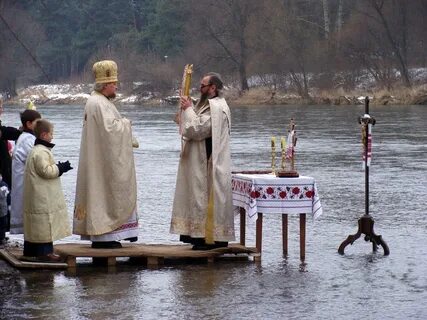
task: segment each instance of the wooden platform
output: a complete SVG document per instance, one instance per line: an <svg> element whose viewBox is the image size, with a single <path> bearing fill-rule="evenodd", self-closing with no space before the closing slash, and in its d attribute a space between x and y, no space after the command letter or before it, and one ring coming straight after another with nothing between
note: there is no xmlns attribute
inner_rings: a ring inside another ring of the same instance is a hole
<svg viewBox="0 0 427 320"><path fill-rule="evenodd" d="M88 244L70 243L68 244L59 244L54 246L54 252L64 258L65 263L54 263L28 262L19 260L22 256L22 249L0 249L0 255L12 265L17 268L74 268L78 266L77 258L92 258L92 262L109 266L115 266L118 258L129 258L134 263L150 266L158 266L171 263L185 263L189 261L203 261L211 263L217 260L227 259L228 260L248 260L249 256L255 258L259 256L255 248L248 248L239 244L230 244L229 247L203 251L191 250L192 245L140 244L122 244L123 248L113 249L94 249Z"/></svg>
<svg viewBox="0 0 427 320"><path fill-rule="evenodd" d="M242 257L242 253L246 257L252 255L256 255L256 248L249 248L236 244L230 244L230 247L203 251L199 251L191 250L192 245L176 245L154 244L150 245L146 244L122 244L123 248L113 249L92 249L89 244L63 244L54 246L55 252L65 258L68 267L76 267L76 258L81 257L89 257L98 262L103 262L109 266L116 265L116 258L123 257L133 258L133 261L138 261L142 264L156 266L164 264L166 260L170 261L197 260L203 259L209 262L214 262L214 260L226 256L234 256L238 259Z"/></svg>
<svg viewBox="0 0 427 320"><path fill-rule="evenodd" d="M65 269L69 266L65 263L57 263L37 262L21 261L22 253L22 249L16 248L10 248L6 249L0 249L0 257L4 258L8 262L14 267L20 269Z"/></svg>

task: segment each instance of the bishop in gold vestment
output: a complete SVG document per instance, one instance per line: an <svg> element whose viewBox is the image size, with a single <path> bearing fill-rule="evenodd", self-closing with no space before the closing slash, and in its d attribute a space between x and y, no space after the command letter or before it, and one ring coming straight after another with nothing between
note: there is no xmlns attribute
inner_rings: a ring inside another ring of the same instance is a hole
<svg viewBox="0 0 427 320"><path fill-rule="evenodd" d="M100 61L95 64L93 69L96 79L95 90L88 99L85 107L85 111L81 142L73 224L73 233L82 235L82 239L91 239L93 248L116 248L121 246L118 240L128 239L135 240L138 234L138 223L136 211L136 178L132 142L132 132L130 120L123 118L111 101L117 88L117 65L112 61Z"/></svg>

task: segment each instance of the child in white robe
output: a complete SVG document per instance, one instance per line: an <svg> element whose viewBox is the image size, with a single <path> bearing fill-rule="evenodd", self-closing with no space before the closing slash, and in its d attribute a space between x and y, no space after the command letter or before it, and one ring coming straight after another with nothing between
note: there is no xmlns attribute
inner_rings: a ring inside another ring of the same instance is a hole
<svg viewBox="0 0 427 320"><path fill-rule="evenodd" d="M34 145L34 141L36 140L33 130L36 120L41 118L40 112L28 109L23 112L20 115L23 131L16 142L12 157L12 185L13 187L11 191L11 206L10 211L11 215L10 234L23 234L23 191L24 175L26 160Z"/></svg>

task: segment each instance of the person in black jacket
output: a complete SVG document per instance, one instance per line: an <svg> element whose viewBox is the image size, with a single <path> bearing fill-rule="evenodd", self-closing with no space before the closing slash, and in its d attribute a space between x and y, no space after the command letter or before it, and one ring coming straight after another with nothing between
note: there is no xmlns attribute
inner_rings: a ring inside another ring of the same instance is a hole
<svg viewBox="0 0 427 320"><path fill-rule="evenodd" d="M21 133L21 131L13 127L9 127L3 126L0 119L0 172L2 179L7 185L10 190L12 188L11 181L11 156L8 149L8 140L16 141ZM0 244L5 238L5 232L9 231L10 223L10 214L9 211L7 215L0 218ZM0 117L3 112L2 102L0 99ZM10 205L10 194L8 197L8 205Z"/></svg>

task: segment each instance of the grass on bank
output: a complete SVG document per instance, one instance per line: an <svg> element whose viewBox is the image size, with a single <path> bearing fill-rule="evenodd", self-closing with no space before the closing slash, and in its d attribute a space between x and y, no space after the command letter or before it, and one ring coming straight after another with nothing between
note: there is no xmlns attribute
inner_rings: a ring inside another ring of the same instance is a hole
<svg viewBox="0 0 427 320"><path fill-rule="evenodd" d="M382 89L365 91L355 90L349 91L345 91L341 88L330 90L322 90L310 92L310 98L304 98L297 94L290 92L286 92L265 87L260 87L252 88L248 91L241 93L237 90L233 89L227 90L224 94L227 99L235 105L261 105L284 104L293 104L302 105L306 104L345 105L363 104L363 97L368 96L371 98L371 104L376 105L400 105L427 104L427 85L419 85L411 88L397 87L391 90Z"/></svg>

